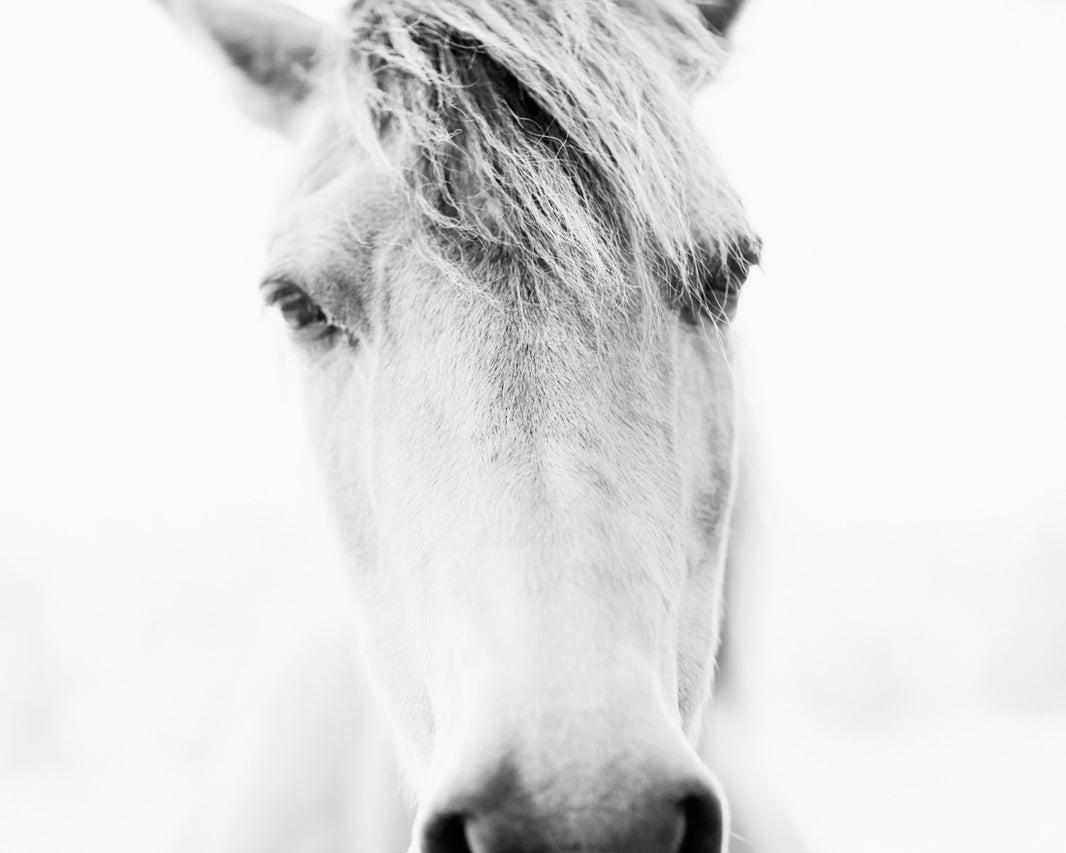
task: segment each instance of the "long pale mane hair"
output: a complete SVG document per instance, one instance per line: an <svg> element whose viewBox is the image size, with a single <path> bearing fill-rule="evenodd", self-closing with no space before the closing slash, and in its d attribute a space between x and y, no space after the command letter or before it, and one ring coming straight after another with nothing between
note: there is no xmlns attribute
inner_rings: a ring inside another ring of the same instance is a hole
<svg viewBox="0 0 1066 853"><path fill-rule="evenodd" d="M347 110L359 144L395 167L419 220L420 248L453 280L523 304L541 304L564 295L569 306L593 320L622 304L661 304L664 289L683 306L722 313L757 256L758 246L738 203L690 119L691 93L716 71L725 46L703 26L692 3L673 0L361 0L350 10L347 52L340 67Z"/></svg>

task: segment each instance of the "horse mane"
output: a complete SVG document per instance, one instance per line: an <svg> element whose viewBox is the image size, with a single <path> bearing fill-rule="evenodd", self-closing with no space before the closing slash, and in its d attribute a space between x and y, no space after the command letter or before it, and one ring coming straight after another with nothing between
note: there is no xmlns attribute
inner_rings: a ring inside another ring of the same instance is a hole
<svg viewBox="0 0 1066 853"><path fill-rule="evenodd" d="M457 282L520 298L523 304L542 304L563 294L585 317L596 318L638 296L660 305L665 288L682 305L718 309L742 282L759 246L734 195L689 118L690 94L716 70L724 55L723 43L707 32L687 0L367 0L355 3L351 13L352 49L346 88L360 103L348 107L365 115L354 123L360 144L398 161L429 257Z"/></svg>

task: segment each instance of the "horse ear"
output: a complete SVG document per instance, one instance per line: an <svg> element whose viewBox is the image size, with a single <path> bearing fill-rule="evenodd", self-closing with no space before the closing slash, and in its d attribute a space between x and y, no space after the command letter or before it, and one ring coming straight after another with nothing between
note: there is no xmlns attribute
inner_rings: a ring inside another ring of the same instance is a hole
<svg viewBox="0 0 1066 853"><path fill-rule="evenodd" d="M733 24L745 0L713 0L709 2L696 2L697 9L706 26L717 35L725 36Z"/></svg>
<svg viewBox="0 0 1066 853"><path fill-rule="evenodd" d="M268 126L284 131L290 126L294 113L312 92L315 72L321 61L327 41L328 25L284 3L273 0L158 0L180 26L224 63L240 84L243 105L251 117Z"/></svg>

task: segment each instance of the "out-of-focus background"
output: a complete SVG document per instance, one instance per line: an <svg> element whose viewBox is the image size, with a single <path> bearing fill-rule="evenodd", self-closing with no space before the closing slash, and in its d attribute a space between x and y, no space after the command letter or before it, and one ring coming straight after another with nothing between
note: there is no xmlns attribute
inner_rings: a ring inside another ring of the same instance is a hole
<svg viewBox="0 0 1066 853"><path fill-rule="evenodd" d="M930 0L889 4L852 0L753 0L737 29L734 61L699 105L701 118L766 240L763 270L747 287L738 324L758 510L748 528L757 558L736 584L734 661L765 768L811 853L1066 850L1066 334L1066 117L1066 6L1054 0ZM297 839L338 807L325 795L346 772L353 684L350 595L306 447L293 365L255 290L267 225L286 162L286 145L242 122L213 75L145 0L55 1L0 9L0 72L5 118L0 151L0 269L4 273L0 384L0 850L22 853L203 850L303 852L297 842L258 846L265 808Z"/></svg>

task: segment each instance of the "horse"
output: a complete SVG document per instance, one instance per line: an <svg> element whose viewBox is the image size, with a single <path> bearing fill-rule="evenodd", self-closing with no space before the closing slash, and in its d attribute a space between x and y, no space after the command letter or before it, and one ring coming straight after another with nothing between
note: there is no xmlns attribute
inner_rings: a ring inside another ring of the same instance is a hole
<svg viewBox="0 0 1066 853"><path fill-rule="evenodd" d="M735 193L691 119L691 99L714 77L726 56L725 32L740 3L690 3L685 0L355 0L336 21L320 21L280 2L163 0L163 4L239 84L248 113L292 142L296 165L275 220L261 291L265 303L280 314L300 355L309 426L351 573L367 677L384 712L415 818L405 830L413 853L718 852L729 846L731 817L721 782L697 749L714 679L727 551L737 479L737 435L728 328L760 244ZM361 818L372 823L389 809L366 809Z"/></svg>

